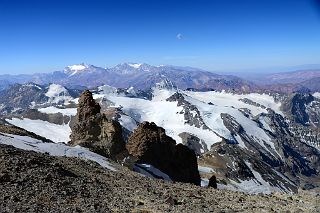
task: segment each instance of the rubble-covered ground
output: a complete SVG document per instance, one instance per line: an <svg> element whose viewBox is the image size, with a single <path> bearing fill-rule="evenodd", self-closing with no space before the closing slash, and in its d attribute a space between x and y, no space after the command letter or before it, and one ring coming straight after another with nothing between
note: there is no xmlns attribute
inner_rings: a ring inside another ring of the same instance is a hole
<svg viewBox="0 0 320 213"><path fill-rule="evenodd" d="M148 178L120 166L114 165L117 171L108 170L93 162L70 157L54 157L47 154L21 150L8 145L0 145L0 212L129 212L320 212L320 197L318 193L302 192L295 194L287 194L275 193L268 195L253 195L225 190L201 187L189 184L164 182L165 181Z"/></svg>

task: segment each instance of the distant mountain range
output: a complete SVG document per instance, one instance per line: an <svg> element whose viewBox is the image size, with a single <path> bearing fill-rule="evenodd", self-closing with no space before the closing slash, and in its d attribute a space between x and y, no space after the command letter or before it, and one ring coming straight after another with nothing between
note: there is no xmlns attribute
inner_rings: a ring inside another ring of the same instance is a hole
<svg viewBox="0 0 320 213"><path fill-rule="evenodd" d="M41 85L47 85L53 83L59 84L74 89L83 89L83 87L92 88L103 85L108 85L120 88L126 88L133 87L137 89L147 89L164 80L168 80L174 83L180 89L192 89L204 91L211 90L224 90L242 92L250 92L254 91L259 92L280 92L289 93L299 91L320 91L320 69L313 69L301 70L290 72L273 73L256 75L245 75L237 74L237 76L233 75L218 74L200 69L196 68L167 65L155 66L143 63L124 63L108 68L104 68L82 63L74 65L68 66L62 70L49 73L39 73L27 75L26 74L18 75L0 75L0 91L15 83L24 84L30 82Z"/></svg>
<svg viewBox="0 0 320 213"><path fill-rule="evenodd" d="M22 84L30 82L42 85L53 83L61 84L70 88L76 88L80 86L90 87L88 88L104 85L106 84L111 86L124 88L132 86L139 89L143 89L150 88L162 80L167 79L175 83L176 87L183 89L192 88L201 90L218 89L251 90L253 86L252 84L238 77L227 75L221 75L195 68L172 66L168 65L162 66L152 66L147 64L129 63L123 63L111 68L103 68L82 63L77 65L68 66L63 70L50 73L43 73L27 75L4 75L0 76L1 90L11 84L18 83Z"/></svg>

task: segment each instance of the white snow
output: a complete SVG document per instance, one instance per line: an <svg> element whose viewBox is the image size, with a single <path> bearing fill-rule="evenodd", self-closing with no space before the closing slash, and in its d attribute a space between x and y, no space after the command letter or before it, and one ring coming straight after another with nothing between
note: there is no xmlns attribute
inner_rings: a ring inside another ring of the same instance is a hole
<svg viewBox="0 0 320 213"><path fill-rule="evenodd" d="M259 120L263 126L263 128L271 132L273 132L273 131L268 123L269 121L270 123L270 119L264 116L260 116L259 119Z"/></svg>
<svg viewBox="0 0 320 213"><path fill-rule="evenodd" d="M320 98L320 92L315 92L313 95L314 97L319 98Z"/></svg>
<svg viewBox="0 0 320 213"><path fill-rule="evenodd" d="M202 129L192 126L185 124L184 115L179 113L184 109L181 107L177 107L177 102L168 102L164 100L173 93L167 90L159 90L154 93L155 97L151 101L143 99L135 98L122 97L110 95L106 96L109 100L116 104L117 107L122 107L122 111L127 115L131 117L135 120L139 122L147 121L156 123L159 126L163 127L166 131L166 133L177 141L177 143L182 143L182 139L178 135L183 132L188 132L205 141L208 147L217 142L221 142L221 138L211 131ZM128 129L133 129L132 122L125 122L128 120L122 120L122 124Z"/></svg>
<svg viewBox="0 0 320 213"><path fill-rule="evenodd" d="M210 168L211 167L199 166L198 164L198 170L200 173L204 173L209 174L214 173L214 169Z"/></svg>
<svg viewBox="0 0 320 213"><path fill-rule="evenodd" d="M280 111L281 103L277 103L275 102L273 97L269 95L265 94L252 93L248 94L236 94L228 93L223 91L221 92L213 91L205 92L201 92L185 91L186 94L190 96L206 103L212 102L214 105L226 107L233 107L237 109L244 108L248 108L251 112L253 116L263 112L267 114L267 110L253 105L247 104L242 101L238 100L241 99L247 98L268 108L270 108L276 112L276 113L283 114L281 110Z"/></svg>
<svg viewBox="0 0 320 213"><path fill-rule="evenodd" d="M60 113L67 116L75 116L77 112L77 108L65 108L63 109L52 106L44 108L39 108L38 111L43 113L50 114Z"/></svg>
<svg viewBox="0 0 320 213"><path fill-rule="evenodd" d="M209 180L205 178L202 178L201 181L201 186L204 187L208 186L209 182Z"/></svg>
<svg viewBox="0 0 320 213"><path fill-rule="evenodd" d="M117 88L107 85L103 85L103 86L98 87L98 90L100 94L117 94Z"/></svg>
<svg viewBox="0 0 320 213"><path fill-rule="evenodd" d="M118 120L121 125L127 129L132 132L133 130L137 128L137 124L135 120L131 117L123 114L121 114L119 120Z"/></svg>
<svg viewBox="0 0 320 213"><path fill-rule="evenodd" d="M143 64L136 63L132 63L130 64L131 63L127 64L131 67L135 68L136 69L141 68L139 67Z"/></svg>
<svg viewBox="0 0 320 213"><path fill-rule="evenodd" d="M203 119L207 126L220 135L228 139L232 139L232 136L229 130L224 126L223 121L221 117L221 113L226 113L230 115L244 128L245 132L253 138L263 147L273 155L269 150L265 144L267 144L276 152L274 145L271 139L266 133L263 129L259 128L258 124L245 116L237 109L233 107L229 106L215 105L210 105L194 98L189 97L185 97L188 102L194 104L198 108Z"/></svg>
<svg viewBox="0 0 320 213"><path fill-rule="evenodd" d="M165 129L167 134L177 141L177 143L181 143L182 139L178 135L183 132L189 132L205 142L208 148L215 143L221 141L221 136L227 139L233 139L231 133L224 125L221 117L221 113L226 113L232 116L244 129L249 136L250 136L265 149L273 155L277 152L273 142L264 129L260 128L258 124L251 119L251 117L247 118L239 109L248 108L251 112L253 116L263 113L267 113L268 110L239 101L240 98L248 98L267 107L271 108L277 112L281 113L280 108L280 103L276 103L272 96L256 93L244 95L240 95L223 92L203 92L181 91L187 101L197 107L204 122L210 129L204 129L195 127L185 123L182 105L178 107L176 102L169 102L165 100L177 91L176 90L157 87L153 89L153 96L152 100L148 100L137 98L131 98L110 93L99 94L103 95L115 105L115 107L120 107L127 116L121 116L120 123L130 131L136 127L134 120L138 122L148 121L153 122ZM235 137L241 147L246 148L244 143L239 136ZM263 127L268 128L265 122ZM209 101L214 105L208 105Z"/></svg>
<svg viewBox="0 0 320 213"><path fill-rule="evenodd" d="M67 67L71 70L76 71L82 70L88 68L84 65L82 64L78 64L76 65L72 65Z"/></svg>
<svg viewBox="0 0 320 213"><path fill-rule="evenodd" d="M131 88L127 89L127 93L132 94L130 95L136 96L136 92L134 88L135 87L129 87Z"/></svg>
<svg viewBox="0 0 320 213"><path fill-rule="evenodd" d="M164 180L168 181L172 181L170 177L166 174L155 167L149 164L137 164L134 166L134 170L148 177L155 177L152 175L155 175L162 178Z"/></svg>
<svg viewBox="0 0 320 213"><path fill-rule="evenodd" d="M239 135L234 135L234 136L237 141L239 146L244 149L248 149L247 148L244 142Z"/></svg>
<svg viewBox="0 0 320 213"><path fill-rule="evenodd" d="M56 142L62 142L67 143L70 139L69 137L71 133L71 129L69 125L70 124L67 124L59 125L40 120L33 120L25 118L21 119L15 118L11 118L13 119L6 119L6 121L14 125L27 130L41 136L51 140L51 141Z"/></svg>
<svg viewBox="0 0 320 213"><path fill-rule="evenodd" d="M89 67L83 64L79 64L77 65L73 65L66 67L68 68L72 71L74 71L68 76L72 76L76 74L80 71L84 70L85 69Z"/></svg>
<svg viewBox="0 0 320 213"><path fill-rule="evenodd" d="M47 93L45 95L49 98L48 103L61 104L66 104L74 99L72 97L68 95L68 92L66 88L60 85L56 84L51 84L48 89Z"/></svg>
<svg viewBox="0 0 320 213"><path fill-rule="evenodd" d="M25 150L34 151L42 153L48 153L53 156L57 156L78 157L86 160L90 160L98 163L103 167L113 171L117 170L109 163L107 158L104 157L92 152L85 148L79 146L71 147L61 143L45 143L39 140L25 136L20 136L8 134L3 134L5 135L0 135L0 143L2 144L11 145L17 148L23 149Z"/></svg>
<svg viewBox="0 0 320 213"><path fill-rule="evenodd" d="M34 87L40 90L42 90L42 88L37 85L31 83L23 85L29 87Z"/></svg>

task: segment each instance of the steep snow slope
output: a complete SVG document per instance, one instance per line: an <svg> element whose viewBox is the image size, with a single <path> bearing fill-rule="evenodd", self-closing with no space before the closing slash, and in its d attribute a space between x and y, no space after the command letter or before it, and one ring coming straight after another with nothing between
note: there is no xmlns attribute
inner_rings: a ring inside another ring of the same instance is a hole
<svg viewBox="0 0 320 213"><path fill-rule="evenodd" d="M88 160L94 161L106 168L113 171L117 171L111 164L108 159L90 151L87 149L79 146L71 147L61 143L45 143L39 140L25 136L20 136L8 134L0 134L0 143L2 144L11 145L17 148L44 153L48 153L53 156L58 156L77 157Z"/></svg>

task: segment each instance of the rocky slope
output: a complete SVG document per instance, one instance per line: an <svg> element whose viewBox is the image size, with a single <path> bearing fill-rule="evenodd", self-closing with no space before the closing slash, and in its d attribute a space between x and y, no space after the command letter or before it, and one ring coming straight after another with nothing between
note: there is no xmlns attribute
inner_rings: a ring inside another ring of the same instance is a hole
<svg viewBox="0 0 320 213"><path fill-rule="evenodd" d="M318 196L304 193L293 195L286 194L256 195L250 195L242 193L195 186L190 184L176 183L170 183L145 177L121 167L117 167L117 171L111 171L104 168L95 163L76 158L54 157L44 154L21 150L5 145L0 145L0 188L1 192L0 199L0 212L320 212Z"/></svg>

